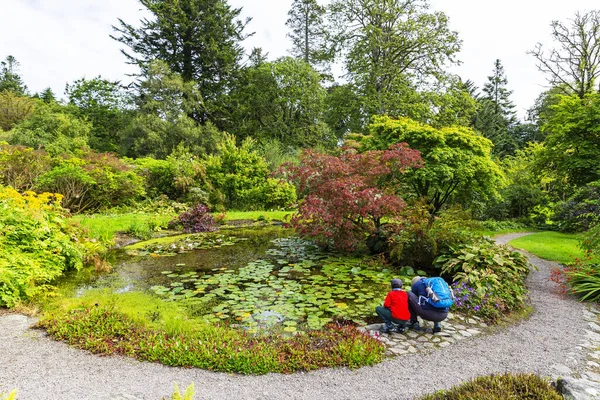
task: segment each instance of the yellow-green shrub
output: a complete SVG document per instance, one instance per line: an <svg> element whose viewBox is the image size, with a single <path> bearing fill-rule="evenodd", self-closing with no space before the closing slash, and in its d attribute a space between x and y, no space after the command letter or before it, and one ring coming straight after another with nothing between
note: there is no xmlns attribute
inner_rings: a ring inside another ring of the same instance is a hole
<svg viewBox="0 0 600 400"><path fill-rule="evenodd" d="M62 214L63 210L60 205L62 198L59 194L42 193L38 195L32 192L19 193L11 188L0 186L0 306L12 306L49 290L51 282L67 270L81 269L86 250L83 243L79 243L68 227Z"/></svg>

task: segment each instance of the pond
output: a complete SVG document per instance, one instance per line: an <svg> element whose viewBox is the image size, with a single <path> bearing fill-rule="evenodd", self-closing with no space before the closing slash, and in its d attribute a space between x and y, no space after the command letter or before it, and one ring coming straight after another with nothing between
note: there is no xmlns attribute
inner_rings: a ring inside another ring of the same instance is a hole
<svg viewBox="0 0 600 400"><path fill-rule="evenodd" d="M394 277L392 271L369 257L353 257L322 251L309 241L293 236L293 230L272 226L262 228L226 230L215 233L176 236L140 243L115 252L113 256L113 272L94 279L81 274L73 279L80 295L90 288L109 287L117 292L134 291L150 291L169 301L181 302L197 317L212 322L223 322L251 331L276 326L286 332L320 328L332 318L341 318L363 323L374 316L374 307L382 302L389 288L389 281ZM409 268L403 268L401 277L407 285L414 272Z"/></svg>

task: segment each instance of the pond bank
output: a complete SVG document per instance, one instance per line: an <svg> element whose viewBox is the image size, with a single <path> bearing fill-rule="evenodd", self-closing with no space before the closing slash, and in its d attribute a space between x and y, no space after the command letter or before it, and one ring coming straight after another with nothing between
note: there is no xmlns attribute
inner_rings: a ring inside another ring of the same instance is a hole
<svg viewBox="0 0 600 400"><path fill-rule="evenodd" d="M344 368L286 375L241 376L198 370L166 367L119 357L99 357L51 340L42 332L29 330L28 326L35 320L22 316L0 316L0 364L10 367L0 370L0 392L15 388L19 389L18 398L22 400L79 399L115 400L120 399L158 399L171 393L173 381L184 387L194 381L196 388L196 399L305 399L326 398L349 399L408 399L440 389L449 388L475 376L508 372L533 372L543 376L576 375L582 372L591 351L586 306L557 294L548 278L553 263L530 256L531 262L539 268L528 279L534 311L530 318L520 323L489 335L467 338L435 351L406 354L386 361L381 364L352 371Z"/></svg>

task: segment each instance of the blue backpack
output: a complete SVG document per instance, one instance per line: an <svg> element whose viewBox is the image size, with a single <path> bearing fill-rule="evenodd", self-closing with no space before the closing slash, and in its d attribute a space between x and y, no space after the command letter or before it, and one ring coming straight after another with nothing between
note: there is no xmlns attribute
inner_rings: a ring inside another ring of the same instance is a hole
<svg viewBox="0 0 600 400"><path fill-rule="evenodd" d="M434 277L430 278L422 278L425 285L428 296L425 301L435 308L446 309L452 306L454 302L454 295L452 291L448 285L443 278L439 277Z"/></svg>

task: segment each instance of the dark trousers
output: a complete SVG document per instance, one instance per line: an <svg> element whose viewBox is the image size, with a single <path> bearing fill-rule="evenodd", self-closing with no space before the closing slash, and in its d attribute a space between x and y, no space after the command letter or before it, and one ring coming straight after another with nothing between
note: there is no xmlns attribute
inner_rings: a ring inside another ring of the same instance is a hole
<svg viewBox="0 0 600 400"><path fill-rule="evenodd" d="M377 306L376 308L376 312L378 315L384 322L388 327L389 325L390 327L391 323L394 323L400 326L400 327L404 327L408 321L396 319L392 317L391 310L385 307L381 306Z"/></svg>
<svg viewBox="0 0 600 400"><path fill-rule="evenodd" d="M434 310L427 308L423 308L419 303L419 298L415 293L411 292L407 292L408 294L409 305L409 309L411 316L411 323L417 322L417 316L421 317L424 320L431 321L435 323L440 322L447 318L448 312L441 310Z"/></svg>

